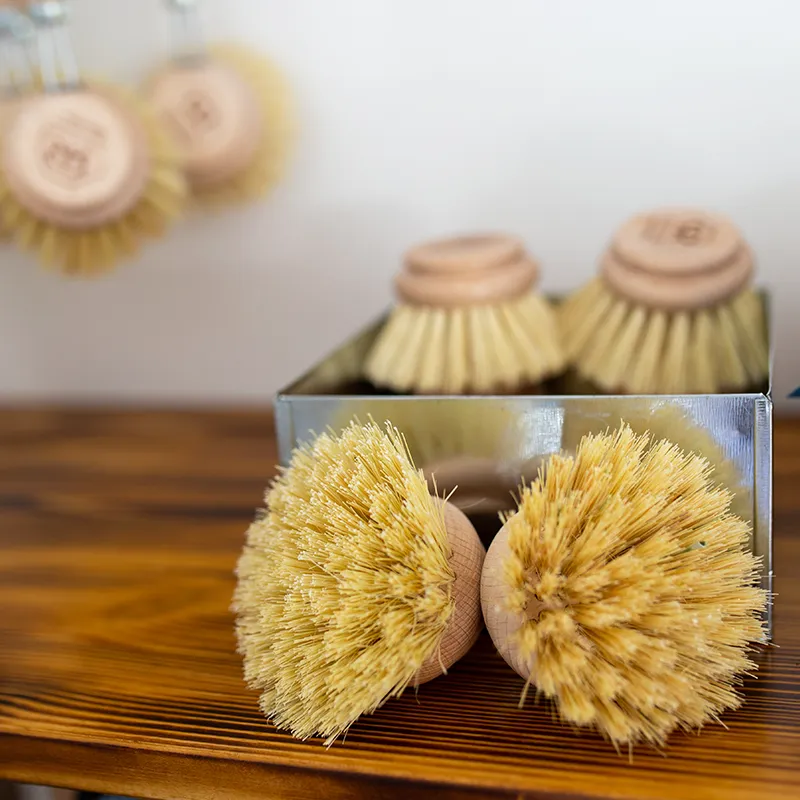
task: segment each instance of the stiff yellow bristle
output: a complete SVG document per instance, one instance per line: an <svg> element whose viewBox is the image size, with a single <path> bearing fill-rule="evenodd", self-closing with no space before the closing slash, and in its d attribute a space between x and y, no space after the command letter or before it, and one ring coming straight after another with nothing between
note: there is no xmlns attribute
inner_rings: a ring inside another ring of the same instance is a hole
<svg viewBox="0 0 800 800"><path fill-rule="evenodd" d="M117 87L90 83L89 88L111 98L116 105L125 109L140 124L146 140L149 166L148 178L144 191L134 206L114 221L100 226L81 229L65 228L38 218L21 204L11 191L0 170L0 221L20 248L35 254L45 266L73 276L87 277L107 272L116 266L119 261L137 254L143 240L161 237L181 214L185 204L186 186L182 173L180 157L171 139L150 109L133 94Z"/></svg>
<svg viewBox="0 0 800 800"><path fill-rule="evenodd" d="M289 91L282 73L269 59L248 49L231 44L215 45L210 50L211 57L225 63L247 82L259 104L263 124L260 142L253 159L246 168L224 182L199 185L192 188L192 196L195 201L208 207L220 207L253 201L263 197L281 178L287 165L295 131Z"/></svg>
<svg viewBox="0 0 800 800"><path fill-rule="evenodd" d="M764 638L761 616L766 602L765 592L755 586L759 562L748 550L749 526L729 511L731 494L711 484L709 463L695 454L685 454L667 440L653 442L624 426L614 433L585 437L574 457L552 456L542 476L522 492L519 511L507 520L509 553L503 566L508 611L529 615L516 634L515 645L537 691L554 701L564 722L594 727L616 746L647 742L660 745L675 728L697 728L742 702L735 688L743 674L756 668L748 656L750 644Z"/></svg>
<svg viewBox="0 0 800 800"><path fill-rule="evenodd" d="M556 319L545 299L536 294L528 294L523 298L500 304L446 309L401 305L394 309L378 337L365 365L366 376L374 383L397 391L427 394L474 394L513 390L528 383L537 383L562 370L563 359L558 341Z"/></svg>
<svg viewBox="0 0 800 800"><path fill-rule="evenodd" d="M559 322L567 359L575 365L579 373L604 390L644 394L709 393L742 389L761 382L767 377L769 362L767 336L762 302L754 290L747 289L725 304L716 307L673 313L636 306L615 295L601 278L597 278L566 301L560 309Z"/></svg>
<svg viewBox="0 0 800 800"><path fill-rule="evenodd" d="M436 652L455 606L451 593L455 575L449 563L449 545L441 506L432 498L422 475L413 467L401 436L394 428L353 424L337 436L328 433L295 451L290 464L266 494L266 511L251 525L238 566L238 583L234 599L239 652L243 655L246 681L261 692L261 708L278 727L288 729L297 737L324 736L329 744L357 719L403 691L426 660Z"/></svg>
<svg viewBox="0 0 800 800"><path fill-rule="evenodd" d="M753 521L753 498L742 473L732 459L728 457L720 444L707 429L693 420L689 412L682 404L671 400L654 404L651 398L630 397L615 402L616 421L626 425L637 435L649 434L652 441L668 439L683 451L695 453L708 461L712 469L710 478L713 483L726 489L732 493L731 512L747 521ZM565 413L562 434L561 448L568 453L574 453L580 442L586 435L599 433L607 430L607 422L597 418L598 405L595 398L583 400L575 397Z"/></svg>

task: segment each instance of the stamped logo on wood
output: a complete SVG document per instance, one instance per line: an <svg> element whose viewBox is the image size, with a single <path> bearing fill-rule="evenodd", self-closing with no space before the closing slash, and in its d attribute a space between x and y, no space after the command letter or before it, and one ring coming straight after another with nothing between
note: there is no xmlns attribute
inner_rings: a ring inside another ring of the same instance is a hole
<svg viewBox="0 0 800 800"><path fill-rule="evenodd" d="M212 59L199 65L179 66L163 71L154 78L149 88L149 97L154 107L182 146L185 171L193 187L211 186L221 183L239 174L250 165L261 140L262 124L257 101L247 82L231 69Z"/></svg>
<svg viewBox="0 0 800 800"><path fill-rule="evenodd" d="M641 231L642 238L652 244L662 246L670 244L675 244L685 247L700 247L709 245L717 237L717 228L707 220L696 218L684 218L669 216L656 215L648 217L644 222Z"/></svg>
<svg viewBox="0 0 800 800"><path fill-rule="evenodd" d="M107 133L104 127L83 116L67 111L63 115L45 123L40 129L37 144L41 161L40 168L47 179L66 188L76 188L102 178L102 174L107 171L106 157Z"/></svg>
<svg viewBox="0 0 800 800"><path fill-rule="evenodd" d="M196 140L211 135L221 126L221 109L213 96L200 88L190 86L187 90L167 112L175 132L182 140L189 144Z"/></svg>
<svg viewBox="0 0 800 800"><path fill-rule="evenodd" d="M67 93L36 96L25 101L9 123L4 144L3 165L9 186L16 200L38 218L61 226L84 229L118 218L136 204L144 191L148 180L148 151L146 138L140 123L103 93L86 90Z"/></svg>

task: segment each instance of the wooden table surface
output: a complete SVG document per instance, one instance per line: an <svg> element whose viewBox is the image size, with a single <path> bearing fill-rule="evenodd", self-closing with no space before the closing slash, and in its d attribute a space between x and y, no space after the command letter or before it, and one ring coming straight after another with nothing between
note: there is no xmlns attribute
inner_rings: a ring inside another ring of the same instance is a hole
<svg viewBox="0 0 800 800"><path fill-rule="evenodd" d="M800 423L780 422L776 425L775 533L776 569L775 646L762 655L758 680L746 681L746 707L698 735L673 735L665 754L639 747L631 764L595 735L575 733L556 724L545 704L517 709L520 681L494 652L487 637L447 676L393 701L353 726L346 739L327 750L317 741L302 743L276 732L259 713L256 697L243 686L228 607L234 584L232 571L244 534L277 458L269 413L17 411L0 411L0 778L147 797L178 798L356 798L579 797L720 799L800 797Z"/></svg>

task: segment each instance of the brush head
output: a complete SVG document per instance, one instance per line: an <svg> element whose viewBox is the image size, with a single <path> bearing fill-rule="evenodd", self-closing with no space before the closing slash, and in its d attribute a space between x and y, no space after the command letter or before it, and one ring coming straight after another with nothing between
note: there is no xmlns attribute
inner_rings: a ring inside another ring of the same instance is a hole
<svg viewBox="0 0 800 800"><path fill-rule="evenodd" d="M737 228L725 217L698 210L668 209L638 215L627 221L617 232L601 263L601 275L616 293L636 304L671 311L691 310L720 304L735 296L751 283L754 267L752 254Z"/></svg>
<svg viewBox="0 0 800 800"><path fill-rule="evenodd" d="M560 304L558 314L565 353L580 375L604 392L642 394L704 394L720 392L759 391L769 371L769 341L762 300L751 285L754 269L753 255L737 228L725 217L698 210L667 210L637 215L619 229L601 262L601 275Z"/></svg>
<svg viewBox="0 0 800 800"><path fill-rule="evenodd" d="M111 269L121 258L135 253L141 240L162 235L181 212L186 189L178 156L165 132L134 96L104 85L89 84L79 90L28 96L15 103L2 136L2 170L0 174L0 217L19 245L37 254L45 264L74 275L91 275Z"/></svg>
<svg viewBox="0 0 800 800"><path fill-rule="evenodd" d="M735 687L755 665L747 655L752 643L763 639L764 592L755 586L759 562L748 550L749 526L729 511L731 494L711 484L708 462L693 454L685 454L665 439L655 443L624 426L614 433L585 437L574 457L552 456L542 476L523 490L518 512L509 517L487 553L482 580L482 605L489 634L506 661L541 694L553 701L563 722L596 728L617 747L644 741L660 745L675 728L695 729L741 703Z"/></svg>
<svg viewBox="0 0 800 800"><path fill-rule="evenodd" d="M430 496L424 477L413 467L400 434L395 429L353 424L337 436L326 434L298 450L266 496L267 508L251 527L238 566L238 583L234 599L239 650L244 659L246 681L261 692L261 708L276 724L303 739L318 734L331 742L363 714L372 712L392 696L441 674L472 645L480 629L479 577L484 553L475 531L460 511Z"/></svg>
<svg viewBox="0 0 800 800"><path fill-rule="evenodd" d="M426 243L408 252L402 272L394 280L399 303L377 336L364 364L364 374L373 384L398 391L425 394L509 394L536 391L543 380L564 368L555 317L545 298L531 290L538 279L538 265L522 251L519 239L500 235L476 235Z"/></svg>
<svg viewBox="0 0 800 800"><path fill-rule="evenodd" d="M146 95L184 153L186 174L194 198L202 203L216 205L249 201L264 195L282 174L292 137L288 92L283 78L274 65L266 59L240 47L223 46L212 48L208 57L176 60L156 73L145 87Z"/></svg>

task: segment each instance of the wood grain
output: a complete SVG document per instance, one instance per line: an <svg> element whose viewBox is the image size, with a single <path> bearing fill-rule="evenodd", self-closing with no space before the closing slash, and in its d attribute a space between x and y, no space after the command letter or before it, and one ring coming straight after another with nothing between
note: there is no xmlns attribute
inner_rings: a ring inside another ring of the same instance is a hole
<svg viewBox="0 0 800 800"><path fill-rule="evenodd" d="M228 607L234 584L233 569L244 534L277 458L269 412L213 413L7 410L0 412L0 778L149 797L200 798L363 798L580 797L651 798L792 798L800 796L800 496L800 421L776 424L776 644L762 654L758 679L747 680L745 707L699 735L673 735L665 755L640 747L629 764L597 736L575 733L556 724L546 704L517 708L521 682L495 653L486 635L450 675L409 693L353 726L346 740L326 750L316 741L301 743L275 731L259 713L255 696L243 686Z"/></svg>

